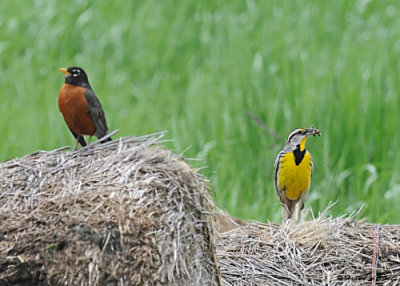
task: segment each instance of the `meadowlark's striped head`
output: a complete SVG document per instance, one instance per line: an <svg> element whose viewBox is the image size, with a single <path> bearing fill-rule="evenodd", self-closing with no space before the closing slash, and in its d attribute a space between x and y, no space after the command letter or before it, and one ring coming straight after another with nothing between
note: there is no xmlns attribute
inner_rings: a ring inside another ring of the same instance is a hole
<svg viewBox="0 0 400 286"><path fill-rule="evenodd" d="M311 128L301 128L293 130L289 135L285 146L285 150L288 151L293 151L299 148L302 152L305 148L306 141L308 136L313 135L313 136L318 135L320 136L321 132L321 131L312 126Z"/></svg>

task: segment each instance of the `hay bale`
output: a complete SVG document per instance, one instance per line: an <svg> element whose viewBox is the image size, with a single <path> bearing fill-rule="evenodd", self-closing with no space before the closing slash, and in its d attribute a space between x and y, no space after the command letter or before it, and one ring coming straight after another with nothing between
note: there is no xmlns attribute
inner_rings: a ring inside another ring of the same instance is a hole
<svg viewBox="0 0 400 286"><path fill-rule="evenodd" d="M357 285L371 285L372 267L374 240L374 233L377 225L366 223L359 223L350 217L346 218L328 218L321 216L319 218L296 225L286 223L282 225L255 223L235 228L228 232L221 234L221 239L217 245L217 256L222 278L222 285ZM400 285L400 226L388 225L381 225L378 233L380 238L378 248L379 255L377 273L377 285Z"/></svg>
<svg viewBox="0 0 400 286"><path fill-rule="evenodd" d="M125 138L103 144L89 146L76 151L66 152L59 150L36 153L0 164L0 285L220 285L215 256L213 223L209 213L214 209L213 201L209 195L206 181L177 156L157 145L162 134L137 138Z"/></svg>
<svg viewBox="0 0 400 286"><path fill-rule="evenodd" d="M230 231L237 228L241 226L244 226L249 224L250 223L246 221L232 216L227 212L223 210L219 209L215 209L217 210L213 213L213 220L215 228L218 233L222 233Z"/></svg>

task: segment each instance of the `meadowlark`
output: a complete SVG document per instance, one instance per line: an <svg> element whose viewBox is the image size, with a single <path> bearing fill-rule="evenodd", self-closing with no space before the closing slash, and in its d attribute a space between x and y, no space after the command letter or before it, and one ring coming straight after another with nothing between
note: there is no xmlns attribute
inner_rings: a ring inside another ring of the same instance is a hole
<svg viewBox="0 0 400 286"><path fill-rule="evenodd" d="M294 212L295 212L295 221L297 221L298 216L298 212L296 208L298 202L300 201L301 218L303 221L303 211L305 202L309 192L313 170L313 164L311 155L306 149L306 141L309 136L316 135L320 136L321 132L313 126L309 129L305 128L297 129L290 133L284 148L278 155L275 161L274 170L274 178L275 188L282 205L282 212L284 221L291 219Z"/></svg>

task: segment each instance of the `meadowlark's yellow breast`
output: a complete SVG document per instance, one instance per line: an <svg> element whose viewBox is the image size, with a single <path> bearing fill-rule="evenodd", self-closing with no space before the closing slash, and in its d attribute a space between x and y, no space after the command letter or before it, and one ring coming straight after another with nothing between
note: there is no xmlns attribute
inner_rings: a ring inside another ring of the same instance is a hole
<svg viewBox="0 0 400 286"><path fill-rule="evenodd" d="M281 190L286 189L285 193L287 198L291 200L298 200L301 194L309 189L311 180L311 155L307 151L304 156L301 162L297 166L295 162L295 158L293 152L287 153L281 157L280 162L280 168L277 179L278 183L278 188Z"/></svg>

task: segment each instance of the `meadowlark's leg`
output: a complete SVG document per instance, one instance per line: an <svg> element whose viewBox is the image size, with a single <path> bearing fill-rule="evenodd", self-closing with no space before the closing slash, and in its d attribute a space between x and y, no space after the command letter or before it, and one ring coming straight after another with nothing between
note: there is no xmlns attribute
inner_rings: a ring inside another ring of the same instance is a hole
<svg viewBox="0 0 400 286"><path fill-rule="evenodd" d="M303 193L300 197L300 210L301 214L300 217L300 221L302 224L305 220L306 213L307 213L304 209L305 202L307 198L309 191L308 189L307 191Z"/></svg>
<svg viewBox="0 0 400 286"><path fill-rule="evenodd" d="M283 222L284 222L290 218L290 215L289 210L286 204L282 203L282 214Z"/></svg>
<svg viewBox="0 0 400 286"><path fill-rule="evenodd" d="M288 199L287 198L285 203L288 213L288 219L291 219L293 222L293 214L296 209L296 204L297 202L293 200ZM295 216L294 221L296 221L296 214Z"/></svg>
<svg viewBox="0 0 400 286"><path fill-rule="evenodd" d="M305 221L307 211L305 211L304 209L300 211L300 223L304 223Z"/></svg>
<svg viewBox="0 0 400 286"><path fill-rule="evenodd" d="M294 212L294 220L293 218L294 222L296 222L297 224L298 218L298 205L297 203L293 206L292 213Z"/></svg>

